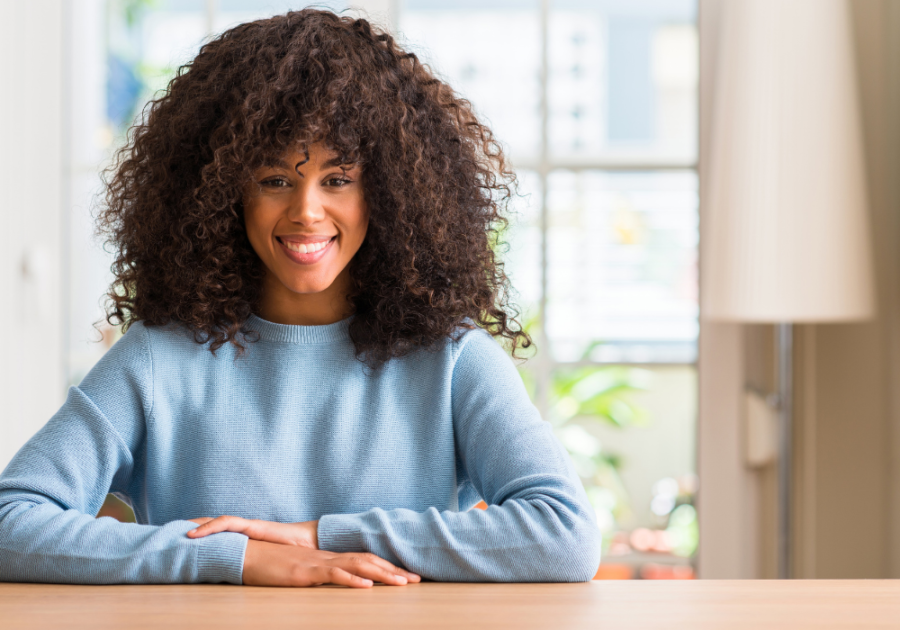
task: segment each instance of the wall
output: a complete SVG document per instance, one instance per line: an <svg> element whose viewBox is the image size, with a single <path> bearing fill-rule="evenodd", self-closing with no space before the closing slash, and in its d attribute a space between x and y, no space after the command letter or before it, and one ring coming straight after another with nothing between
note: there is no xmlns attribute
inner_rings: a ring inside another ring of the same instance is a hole
<svg viewBox="0 0 900 630"><path fill-rule="evenodd" d="M896 183L900 145L896 120L898 75L897 40L900 35L900 6L891 0L854 0L851 5L856 47L866 155L870 207L873 227L878 297L878 315L874 321L858 324L808 326L802 335L798 366L802 397L806 405L799 416L798 443L801 455L798 473L798 531L798 577L835 578L875 578L900 577L897 545L900 541L898 517L900 484L891 462L900 457L897 444L900 408L900 309L897 304L900 299L900 197Z"/></svg>
<svg viewBox="0 0 900 630"><path fill-rule="evenodd" d="M63 95L64 0L33 0L5 3L0 28L0 85L4 86L0 104L0 260L0 330L4 331L3 357L0 361L0 468L4 468L18 448L47 421L61 404L64 391L62 304L60 296L63 253L63 175L66 148L63 139Z"/></svg>

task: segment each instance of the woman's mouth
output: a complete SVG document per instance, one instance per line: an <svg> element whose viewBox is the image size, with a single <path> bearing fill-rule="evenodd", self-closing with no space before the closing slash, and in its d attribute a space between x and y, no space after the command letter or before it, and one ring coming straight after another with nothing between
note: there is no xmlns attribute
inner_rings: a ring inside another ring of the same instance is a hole
<svg viewBox="0 0 900 630"><path fill-rule="evenodd" d="M296 263L306 265L315 263L322 259L331 248L337 237L337 235L328 239L324 239L320 241L302 243L297 241L288 240L281 237L276 237L284 252L289 259Z"/></svg>

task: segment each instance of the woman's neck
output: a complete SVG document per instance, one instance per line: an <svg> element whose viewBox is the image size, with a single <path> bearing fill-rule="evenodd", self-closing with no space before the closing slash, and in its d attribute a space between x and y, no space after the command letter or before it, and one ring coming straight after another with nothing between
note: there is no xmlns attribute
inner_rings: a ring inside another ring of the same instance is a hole
<svg viewBox="0 0 900 630"><path fill-rule="evenodd" d="M267 273L263 283L263 294L257 314L263 319L275 323L290 325L325 325L332 324L347 318L353 313L352 305L347 299L350 282L349 272L346 268L325 291L314 293L296 293L288 289L272 273Z"/></svg>

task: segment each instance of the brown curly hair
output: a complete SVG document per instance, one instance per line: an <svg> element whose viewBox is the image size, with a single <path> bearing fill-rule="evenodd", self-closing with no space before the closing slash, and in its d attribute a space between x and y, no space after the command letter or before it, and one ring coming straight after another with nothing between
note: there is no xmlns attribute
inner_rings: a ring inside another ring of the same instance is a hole
<svg viewBox="0 0 900 630"><path fill-rule="evenodd" d="M352 319L349 332L359 358L376 365L421 347L430 347L477 323L516 351L532 344L511 304L509 282L497 253L516 180L489 128L479 122L470 105L389 36L366 21L319 10L307 9L236 26L203 46L194 60L181 68L160 98L150 102L105 176L106 196L98 217L99 230L118 253L112 268L115 278L108 294L107 321L113 325L181 323L190 329L198 343L209 343L213 352L229 341L243 351L243 341L254 341L245 323L259 304L265 268L250 245L244 226L242 193L254 170L285 150L321 142L361 168L370 221L366 239L350 264Z"/></svg>

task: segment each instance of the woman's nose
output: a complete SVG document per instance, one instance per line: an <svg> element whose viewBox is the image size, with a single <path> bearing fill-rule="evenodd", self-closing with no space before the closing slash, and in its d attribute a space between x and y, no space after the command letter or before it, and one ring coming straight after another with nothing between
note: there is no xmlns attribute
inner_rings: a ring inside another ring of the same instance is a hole
<svg viewBox="0 0 900 630"><path fill-rule="evenodd" d="M324 218L325 214L325 210L322 199L313 186L302 187L302 185L292 197L290 205L288 209L288 218L293 222L305 225L316 223Z"/></svg>

